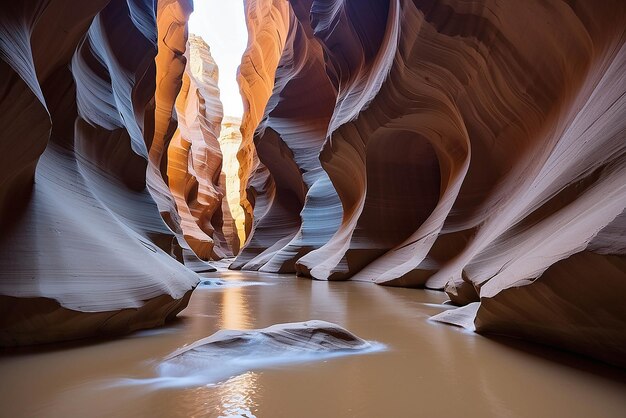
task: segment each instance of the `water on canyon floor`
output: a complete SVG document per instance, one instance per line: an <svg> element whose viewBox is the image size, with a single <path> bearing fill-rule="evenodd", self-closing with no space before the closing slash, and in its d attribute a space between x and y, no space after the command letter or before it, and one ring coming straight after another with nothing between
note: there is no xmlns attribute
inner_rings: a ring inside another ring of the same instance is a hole
<svg viewBox="0 0 626 418"><path fill-rule="evenodd" d="M122 339L3 355L0 359L0 417L87 417L100 416L201 417L455 417L626 417L626 373L569 354L534 346L487 338L428 320L430 316L447 308L440 303L447 298L440 292L382 287L363 283L332 283L257 273L223 272L206 275L212 279L220 278L231 285L200 287L195 291L189 305L175 324L156 330L140 332ZM336 323L362 338L382 342L387 348L382 351L264 367L260 364L216 384L198 386L160 387L148 384L124 385L128 379L151 379L161 359L178 348L208 336L221 329L257 329L278 323L306 321L318 319ZM253 285L239 286L232 282L244 281Z"/></svg>

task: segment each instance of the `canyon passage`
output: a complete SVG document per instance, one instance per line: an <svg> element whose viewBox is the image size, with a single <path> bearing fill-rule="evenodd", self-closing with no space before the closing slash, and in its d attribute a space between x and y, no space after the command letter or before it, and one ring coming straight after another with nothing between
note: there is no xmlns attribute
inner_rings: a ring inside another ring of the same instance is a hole
<svg viewBox="0 0 626 418"><path fill-rule="evenodd" d="M0 406L0 416L120 416L365 417L402 416L623 417L626 412L626 3L622 1L401 0L125 0L25 0L0 3Z"/></svg>

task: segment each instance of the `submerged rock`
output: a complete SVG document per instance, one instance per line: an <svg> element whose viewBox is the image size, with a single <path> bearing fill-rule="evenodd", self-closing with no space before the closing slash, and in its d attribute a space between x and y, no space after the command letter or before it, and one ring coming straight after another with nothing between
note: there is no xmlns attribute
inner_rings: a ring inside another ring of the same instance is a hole
<svg viewBox="0 0 626 418"><path fill-rule="evenodd" d="M228 330L221 330L210 336L178 350L169 355L158 368L159 378L156 382L167 385L188 385L214 383L244 372L268 366L306 361L320 360L343 355L375 351L382 348L382 344L367 342L336 324L317 320L298 323L277 324L264 329L240 331Z"/></svg>

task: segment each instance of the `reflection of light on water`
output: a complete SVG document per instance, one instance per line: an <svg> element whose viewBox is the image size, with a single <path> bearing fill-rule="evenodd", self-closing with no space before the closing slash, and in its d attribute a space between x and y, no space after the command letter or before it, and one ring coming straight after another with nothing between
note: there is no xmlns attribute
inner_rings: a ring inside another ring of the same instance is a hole
<svg viewBox="0 0 626 418"><path fill-rule="evenodd" d="M259 405L257 399L259 375L253 372L248 372L233 377L219 384L210 384L191 389L186 389L180 392L169 392L175 397L171 400L176 404L177 416L194 417L219 417L232 418L236 417L255 418ZM161 396L166 396L167 392L163 392Z"/></svg>
<svg viewBox="0 0 626 418"><path fill-rule="evenodd" d="M256 412L258 405L255 400L255 396L257 391L258 375L253 372L248 372L241 375L233 377L219 386L218 395L221 401L221 405L219 413L221 417L238 417L255 418L254 412Z"/></svg>
<svg viewBox="0 0 626 418"><path fill-rule="evenodd" d="M250 317L246 299L241 288L226 288L223 293L222 302L221 329L233 329L238 330L251 328Z"/></svg>

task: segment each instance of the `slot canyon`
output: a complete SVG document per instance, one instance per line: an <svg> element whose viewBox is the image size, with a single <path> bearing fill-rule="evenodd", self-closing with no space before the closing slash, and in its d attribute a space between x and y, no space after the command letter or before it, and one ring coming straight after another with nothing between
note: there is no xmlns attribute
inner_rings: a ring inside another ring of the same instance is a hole
<svg viewBox="0 0 626 418"><path fill-rule="evenodd" d="M0 11L0 417L166 416L170 417L626 417L626 1L617 0L194 0L1 0Z"/></svg>

